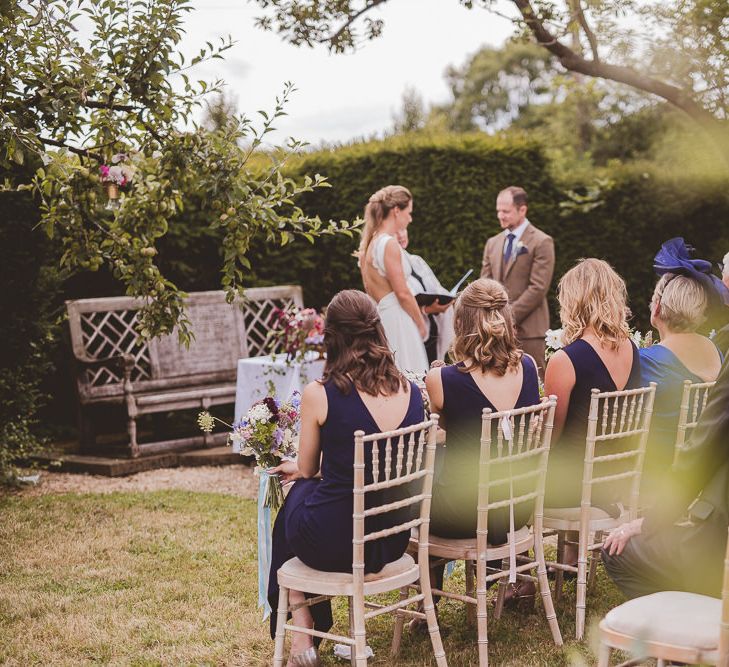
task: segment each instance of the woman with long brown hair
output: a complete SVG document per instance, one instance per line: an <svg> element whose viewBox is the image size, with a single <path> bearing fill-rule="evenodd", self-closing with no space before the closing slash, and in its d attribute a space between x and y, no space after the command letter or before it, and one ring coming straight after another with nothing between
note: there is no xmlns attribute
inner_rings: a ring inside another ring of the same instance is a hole
<svg viewBox="0 0 729 667"><path fill-rule="evenodd" d="M324 337L327 359L322 379L307 385L302 395L300 444L297 462L285 462L273 470L286 481L296 480L274 524L271 568L268 595L273 611L271 619L273 637L275 629L278 589L276 572L285 561L295 556L314 569L336 572L352 572L352 539L354 431L361 429L367 434L392 430L423 421L424 412L420 391L397 370L373 300L361 291L347 289L335 295L327 309ZM377 572L388 563L400 558L408 545L409 533L405 532L367 543L365 547L365 572ZM333 624L329 602L301 608L294 612L294 624L326 631ZM290 665L317 665L318 659L311 636L293 632ZM391 515L372 517L375 531L398 523ZM303 602L305 593L291 591L290 603ZM367 475L371 474L371 460L366 462Z"/></svg>
<svg viewBox="0 0 729 667"><path fill-rule="evenodd" d="M429 366L423 341L427 337L426 321L407 283L412 272L412 268L398 242L397 234L405 230L412 220L413 201L411 193L403 186L391 185L381 189L371 196L365 208L365 224L359 250L359 263L365 289L376 301L388 343L393 352L397 366L403 370L417 372L426 372Z"/></svg>

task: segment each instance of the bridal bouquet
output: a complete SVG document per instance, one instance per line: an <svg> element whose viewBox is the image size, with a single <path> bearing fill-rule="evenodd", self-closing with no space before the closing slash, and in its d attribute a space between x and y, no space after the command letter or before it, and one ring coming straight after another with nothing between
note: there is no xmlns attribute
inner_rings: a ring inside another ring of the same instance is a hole
<svg viewBox="0 0 729 667"><path fill-rule="evenodd" d="M275 397L269 396L253 404L241 420L231 425L216 418L204 411L198 415L198 423L203 432L211 432L217 420L231 429L228 441L234 451L247 456L253 455L256 460L258 472L268 476L265 493L264 506L276 510L283 504L283 491L278 476L267 474L268 469L280 464L284 458L290 458L296 455L301 401L299 392L295 392L287 402L281 402Z"/></svg>
<svg viewBox="0 0 729 667"><path fill-rule="evenodd" d="M283 349L289 361L302 361L307 351L317 351L322 357L324 350L324 334L325 320L323 316L312 308L301 309L293 311L278 309L273 310L272 317L270 342L272 348Z"/></svg>

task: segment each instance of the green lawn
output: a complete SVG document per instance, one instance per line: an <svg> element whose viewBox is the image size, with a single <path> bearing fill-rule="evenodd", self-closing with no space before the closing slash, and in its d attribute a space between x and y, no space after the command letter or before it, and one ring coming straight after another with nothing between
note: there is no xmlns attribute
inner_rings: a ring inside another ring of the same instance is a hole
<svg viewBox="0 0 729 667"><path fill-rule="evenodd" d="M0 505L0 665L254 665L270 663L273 646L256 604L255 503L226 495L169 491L102 495L3 496ZM556 607L566 646L558 650L553 644L540 605L532 615L507 610L499 621L489 622L490 660L492 665L586 665L595 663L590 642L574 642L574 586L568 586L566 598ZM441 604L440 619L449 665L476 664L475 629L467 625L463 605L451 601ZM601 571L598 585L588 598L588 625L621 600L620 596ZM392 618L384 616L368 626L376 664L387 664ZM428 639L405 633L399 665L431 664ZM332 658L330 645L324 653L325 664L344 664ZM339 628L347 615L340 605L336 609ZM463 584L457 570L449 585Z"/></svg>

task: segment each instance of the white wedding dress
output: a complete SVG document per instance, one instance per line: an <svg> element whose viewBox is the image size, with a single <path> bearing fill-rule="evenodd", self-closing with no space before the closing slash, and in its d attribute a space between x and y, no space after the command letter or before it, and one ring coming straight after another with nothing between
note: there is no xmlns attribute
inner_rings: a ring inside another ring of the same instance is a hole
<svg viewBox="0 0 729 667"><path fill-rule="evenodd" d="M427 372L429 366L424 344L417 327L413 320L401 306L394 292L389 292L379 301L377 308L390 347L394 354L396 364L400 370L421 373ZM375 240L372 256L372 262L374 267L382 276L386 277L384 262L385 247L388 241L395 238L387 234L382 234ZM406 280L411 276L412 269L402 249L400 249L403 270Z"/></svg>

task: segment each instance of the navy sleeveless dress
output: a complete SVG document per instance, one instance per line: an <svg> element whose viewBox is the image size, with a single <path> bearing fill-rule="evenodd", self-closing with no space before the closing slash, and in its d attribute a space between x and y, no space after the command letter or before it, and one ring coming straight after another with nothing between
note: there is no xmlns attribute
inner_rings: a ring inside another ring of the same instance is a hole
<svg viewBox="0 0 729 667"><path fill-rule="evenodd" d="M480 450L481 418L483 408L497 411L493 404L482 392L470 374L462 371L463 363L441 367L441 373L444 395L443 414L446 431L446 444L441 467L436 471L431 508L430 532L436 535L449 538L466 538L475 536L477 521L478 476ZM532 359L525 355L521 361L523 372L522 388L513 408L525 407L540 403L537 370ZM509 528L508 508L489 512L488 536L490 544L506 543ZM515 507L515 528L520 528L527 523L532 509L522 505Z"/></svg>
<svg viewBox="0 0 729 667"><path fill-rule="evenodd" d="M273 611L270 618L272 638L275 632L278 595L277 570L289 559L296 556L308 566L320 570L335 572L352 572L354 431L362 429L367 435L381 431L353 385L348 395L340 392L331 381L324 384L328 403L327 418L320 431L321 463L321 478L301 479L294 483L274 523L272 538L272 553L268 589L268 599ZM409 542L409 530L365 544L365 573L376 572L403 555ZM410 398L406 414L398 428L424 421L424 411L420 391L410 382ZM366 532L384 529L408 520L410 508L400 512L368 517L366 524ZM379 492L372 492L365 495L366 506L392 501L405 497L409 490L403 486ZM316 628L326 632L332 625L331 607L328 601L310 607ZM368 483L372 481L371 468L372 464L371 449L365 451L365 478ZM380 444L380 473L384 473L384 454Z"/></svg>
<svg viewBox="0 0 729 667"><path fill-rule="evenodd" d="M545 507L575 507L580 505L581 499L585 445L592 388L598 388L601 392L618 390L605 365L596 351L588 342L578 339L563 348L574 368L576 381L570 396L565 424L558 442L553 442L550 450L545 499ZM626 386L619 389L634 389L642 386L640 362L638 350L631 342L633 355L630 374ZM612 514L611 499L616 494L605 483L594 488L593 500Z"/></svg>

